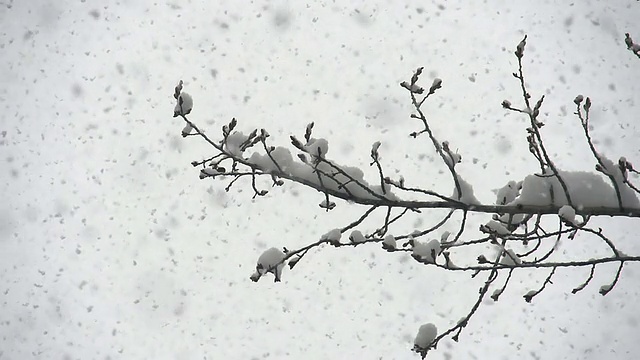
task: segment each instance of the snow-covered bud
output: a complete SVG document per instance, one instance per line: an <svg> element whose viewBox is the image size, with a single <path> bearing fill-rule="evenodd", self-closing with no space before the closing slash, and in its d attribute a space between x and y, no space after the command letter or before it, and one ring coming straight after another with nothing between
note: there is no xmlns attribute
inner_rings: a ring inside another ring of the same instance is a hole
<svg viewBox="0 0 640 360"><path fill-rule="evenodd" d="M338 229L334 229L330 231L321 236L320 240L322 241L326 241L335 246L340 245L340 241L342 234L342 232Z"/></svg>
<svg viewBox="0 0 640 360"><path fill-rule="evenodd" d="M209 167L201 170L199 177L200 179L204 179L208 177L214 176L219 174L220 172L217 168L213 168Z"/></svg>
<svg viewBox="0 0 640 360"><path fill-rule="evenodd" d="M530 290L524 295L523 296L523 297L527 303L530 303L535 296L539 293L538 290Z"/></svg>
<svg viewBox="0 0 640 360"><path fill-rule="evenodd" d="M584 99L585 98L581 95L579 95L575 97L574 102L576 105L580 105L580 104Z"/></svg>
<svg viewBox="0 0 640 360"><path fill-rule="evenodd" d="M619 159L619 163L622 167L622 165L627 163L627 161L626 157L622 156Z"/></svg>
<svg viewBox="0 0 640 360"><path fill-rule="evenodd" d="M389 234L385 236L383 241L382 244L383 249L388 250L386 251L391 251L396 249L397 243L396 245L396 240L394 236Z"/></svg>
<svg viewBox="0 0 640 360"><path fill-rule="evenodd" d="M367 240L366 239L362 233L358 230L354 230L349 237L349 239L351 242L356 244L365 242Z"/></svg>
<svg viewBox="0 0 640 360"><path fill-rule="evenodd" d="M441 245L439 241L435 239L424 243L414 240L412 251L412 257L420 262L434 264L437 257L441 251Z"/></svg>
<svg viewBox="0 0 640 360"><path fill-rule="evenodd" d="M600 287L599 292L603 296L610 292L612 290L613 286L612 284L607 284L609 285L604 285Z"/></svg>
<svg viewBox="0 0 640 360"><path fill-rule="evenodd" d="M190 135L193 128L192 127L188 122L183 129L181 133L182 137L186 137L186 136Z"/></svg>
<svg viewBox="0 0 640 360"><path fill-rule="evenodd" d="M575 221L576 213L574 208L568 205L563 205L559 210L558 214L561 219L570 224L575 225L576 223Z"/></svg>
<svg viewBox="0 0 640 360"><path fill-rule="evenodd" d="M618 164L622 172L625 173L627 170L634 171L632 164L628 161L627 161L626 157L620 157Z"/></svg>
<svg viewBox="0 0 640 360"><path fill-rule="evenodd" d="M400 83L401 86L406 89L413 93L420 94L421 94L424 92L424 88L421 87L414 83L413 84L406 82L408 81L404 81Z"/></svg>
<svg viewBox="0 0 640 360"><path fill-rule="evenodd" d="M432 323L428 323L421 326L419 329L418 333L415 338L414 343L414 351L419 352L423 351L429 347L435 339L437 337L438 333L436 326Z"/></svg>
<svg viewBox="0 0 640 360"><path fill-rule="evenodd" d="M336 203L332 201L328 201L325 199L318 205L322 208L327 210L331 210L336 207Z"/></svg>
<svg viewBox="0 0 640 360"><path fill-rule="evenodd" d="M174 117L186 115L190 113L193 107L193 99L187 92L183 92L178 95L176 107L174 109Z"/></svg>
<svg viewBox="0 0 640 360"><path fill-rule="evenodd" d="M627 161L625 157L620 157L618 163L618 165L620 169L623 173L627 170Z"/></svg>
<svg viewBox="0 0 640 360"><path fill-rule="evenodd" d="M286 256L284 252L274 247L264 251L262 255L258 259L256 267L256 272L251 276L251 280L258 281L253 279L258 275L257 278L258 278L266 273L273 273L275 277L274 282L279 282L281 278L282 271L284 267L284 260Z"/></svg>
<svg viewBox="0 0 640 360"><path fill-rule="evenodd" d="M429 90L430 93L434 93L436 90L441 88L442 86L442 80L439 78L435 78L433 81L431 86Z"/></svg>

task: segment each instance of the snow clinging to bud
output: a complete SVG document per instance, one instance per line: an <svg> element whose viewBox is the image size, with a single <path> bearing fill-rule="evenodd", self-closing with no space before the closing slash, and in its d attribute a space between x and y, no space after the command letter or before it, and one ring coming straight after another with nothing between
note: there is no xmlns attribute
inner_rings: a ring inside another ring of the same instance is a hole
<svg viewBox="0 0 640 360"><path fill-rule="evenodd" d="M181 115L186 115L190 113L193 107L193 99L189 94L185 92L181 92L177 99L177 103L174 109L174 117Z"/></svg>
<svg viewBox="0 0 640 360"><path fill-rule="evenodd" d="M273 247L263 252L259 258L256 267L256 272L251 275L251 280L257 281L260 277L266 273L273 273L275 277L274 282L279 282L281 278L282 271L284 267L284 260L286 256L284 252L277 248Z"/></svg>
<svg viewBox="0 0 640 360"><path fill-rule="evenodd" d="M366 241L366 239L362 233L358 230L354 230L349 237L352 243L362 243Z"/></svg>
<svg viewBox="0 0 640 360"><path fill-rule="evenodd" d="M389 234L385 236L383 241L382 243L383 249L387 249L392 250L396 249L397 243L396 245L396 240L394 236L390 234Z"/></svg>
<svg viewBox="0 0 640 360"><path fill-rule="evenodd" d="M414 341L415 348L426 349L434 341L438 334L437 329L435 325L431 323L428 323L421 326L420 327Z"/></svg>
<svg viewBox="0 0 640 360"><path fill-rule="evenodd" d="M563 205L559 210L558 215L564 220L570 223L575 225L575 219L576 213L574 208L568 205Z"/></svg>
<svg viewBox="0 0 640 360"><path fill-rule="evenodd" d="M423 261L427 263L435 263L435 259L440 253L441 249L441 245L439 241L434 239L428 242L422 243L416 240L414 240L412 255L415 258L420 261Z"/></svg>

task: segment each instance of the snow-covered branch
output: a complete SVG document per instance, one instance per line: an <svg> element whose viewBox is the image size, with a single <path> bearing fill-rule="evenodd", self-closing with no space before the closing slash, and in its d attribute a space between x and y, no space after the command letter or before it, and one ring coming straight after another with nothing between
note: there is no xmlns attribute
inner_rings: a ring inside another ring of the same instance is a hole
<svg viewBox="0 0 640 360"><path fill-rule="evenodd" d="M620 278L624 264L640 262L640 255L625 255L600 227L592 227L592 219L602 216L640 218L639 188L634 184L639 174L624 155L613 161L598 151L590 133L589 123L592 100L579 94L574 101L577 116L594 160L593 164L583 171L566 171L550 156L552 152L545 143L541 110L545 97L541 96L534 102L526 85L523 62L527 39L526 35L516 47L517 70L513 74L520 87L523 105L517 106L507 99L501 103L503 108L528 118L526 131L529 150L539 165L539 173L524 174L520 180L512 180L499 189L495 201L480 202L475 196L472 185L459 173L457 165L463 161L461 155L452 151L449 141L440 139L430 124L424 105L444 85L441 79L432 79L429 86L421 86L423 68L418 68L408 80L400 83L413 107L411 118L418 120L422 128L409 134L418 147L423 134L448 169L452 180L452 195L408 185L411 179L393 179L386 174L380 151L381 142L374 142L370 149L371 166L376 168L376 178L368 182L361 168L341 164L329 157L329 139L314 137L314 123L307 124L302 138L290 135L290 147L272 145L267 129L254 129L245 133L239 130L236 118L223 126L220 138L212 139L187 117L193 108L193 98L183 91L182 80L175 88L174 116L184 120L183 137L199 136L213 148L213 156L192 162L201 179L227 179L226 192L234 186L251 186L254 198L268 195L268 186L284 186L288 180L319 192L318 204L322 211L329 211L338 206L351 206L356 214L351 221L317 236L315 241L293 247L272 247L259 256L255 272L249 277L256 282L270 272L278 282L287 265L291 270L313 250L328 246L339 248L354 248L373 244L390 253L408 253L419 263L444 271L471 272L472 278L484 273L487 277L468 313L454 326L439 334L435 325L430 323L421 326L413 349L424 358L445 336L457 340L486 297L498 301L513 277L524 271L542 271L547 275L545 281L522 296L529 303L551 285L553 276L559 272L578 267L590 267L588 279L571 290L574 294L584 289L592 280L597 266L613 262L619 266L610 284L602 285L599 291L604 296L612 290ZM578 236L601 245L606 253L581 260L564 258L557 250L560 243ZM415 229L402 228L400 220L420 216L425 209L444 209L434 223ZM468 226L470 216L481 217L483 222L475 231ZM639 57L635 44L627 33L625 43ZM443 231L444 224L454 223L456 232Z"/></svg>

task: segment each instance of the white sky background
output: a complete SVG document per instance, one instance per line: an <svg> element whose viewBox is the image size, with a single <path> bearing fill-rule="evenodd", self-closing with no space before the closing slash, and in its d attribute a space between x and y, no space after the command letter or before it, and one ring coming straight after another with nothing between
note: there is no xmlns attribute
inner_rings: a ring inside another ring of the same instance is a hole
<svg viewBox="0 0 640 360"><path fill-rule="evenodd" d="M268 277L255 284L248 279L261 252L271 246L299 247L359 217L359 207L342 203L328 215L316 206L323 198L316 192L290 183L253 202L249 184L241 183L225 194L226 181L201 181L190 163L213 153L199 138L180 138L181 122L173 117L173 87L180 78L196 103L190 118L213 135L234 116L246 133L255 127L267 127L275 144L286 145L292 132L301 138L307 122L316 121L315 135L330 139L329 158L361 167L375 180L367 164L371 143L382 140L381 152L388 175L404 174L408 184L450 194L453 184L425 138L410 139L407 135L421 126L411 118L407 92L397 85L419 66L425 66L424 86L435 76L443 78L443 87L425 107L439 140L448 140L463 158L459 174L473 184L477 197L487 204L496 200L492 190L537 170L537 162L527 153L525 119L500 108L503 98L520 105L513 51L525 32L529 37L524 59L526 76L534 98L545 92L543 136L558 165L565 170L590 170L595 165L573 111L573 98L581 93L593 98L593 136L603 154L640 163L638 114L640 63L623 45L625 31L640 39L640 3L633 1L537 2L511 1L419 3L379 2L301 2L187 1L180 2L0 1L0 8L0 190L0 359L416 359L409 351L420 324L433 321L442 331L463 316L474 302L482 280L426 267L405 256L387 254L376 246L313 252L276 285ZM456 344L445 340L429 359L505 358L634 359L638 354L640 266L629 263L615 289L603 299L596 291L612 280L616 266L599 266L591 286L574 296L569 292L586 278L589 269L559 269L552 285L527 305L521 295L538 287L547 275L519 270L498 303L484 303ZM633 221L602 219L600 223L624 253L639 254L636 225ZM561 246L565 256L589 258L607 250L595 240L581 236ZM398 232L435 223L440 212L427 213ZM469 236L490 216L477 216L469 222Z"/></svg>

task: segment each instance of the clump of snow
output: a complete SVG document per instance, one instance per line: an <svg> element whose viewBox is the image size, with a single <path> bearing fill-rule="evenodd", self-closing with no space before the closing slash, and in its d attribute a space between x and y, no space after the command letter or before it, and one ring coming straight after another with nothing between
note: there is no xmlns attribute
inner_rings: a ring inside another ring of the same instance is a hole
<svg viewBox="0 0 640 360"><path fill-rule="evenodd" d="M416 240L413 241L412 255L415 259L429 263L435 263L435 259L440 253L441 249L441 245L439 241L434 239L428 242L423 243Z"/></svg>
<svg viewBox="0 0 640 360"><path fill-rule="evenodd" d="M350 177L359 182L364 182L364 171L357 167L345 166L340 168ZM340 175L343 176L345 175Z"/></svg>
<svg viewBox="0 0 640 360"><path fill-rule="evenodd" d="M370 199L376 198L374 194L380 195L393 200L397 200L397 198L390 190L390 186L385 184L386 193L384 195L379 185L374 187L364 180L364 173L360 168L347 166L342 166L335 164L329 160L325 159L316 165L302 164L290 170L291 174L317 185L319 187L323 186L328 189L356 197ZM319 175L322 181L318 180ZM343 171L338 171L337 167Z"/></svg>
<svg viewBox="0 0 640 360"><path fill-rule="evenodd" d="M503 293L503 289L501 288L497 289L495 289L492 294L491 297L495 301L497 301L499 296Z"/></svg>
<svg viewBox="0 0 640 360"><path fill-rule="evenodd" d="M497 221L493 220L491 220L486 224L481 226L481 231L485 232L492 233L502 236L507 235L512 233L504 226L504 225Z"/></svg>
<svg viewBox="0 0 640 360"><path fill-rule="evenodd" d="M503 224L507 229L512 226L516 227L524 223L530 219L533 216L529 214L504 214L496 219L502 224Z"/></svg>
<svg viewBox="0 0 640 360"><path fill-rule="evenodd" d="M431 323L428 323L421 326L420 327L414 341L415 348L424 349L428 348L438 335L437 329L435 325Z"/></svg>
<svg viewBox="0 0 640 360"><path fill-rule="evenodd" d="M203 179L210 176L214 176L220 174L220 171L216 168L209 167L202 169L200 173L200 179Z"/></svg>
<svg viewBox="0 0 640 360"><path fill-rule="evenodd" d="M393 250L391 249L396 249L397 246L395 237L394 236L389 234L385 236L383 241L382 244L383 248Z"/></svg>
<svg viewBox="0 0 640 360"><path fill-rule="evenodd" d="M226 139L224 146L226 151L235 156L241 157L243 151L242 147L244 142L248 140L248 136L239 131L235 131L229 135Z"/></svg>
<svg viewBox="0 0 640 360"><path fill-rule="evenodd" d="M193 99L189 94L185 92L181 92L177 99L177 103L174 109L174 117L181 115L186 115L190 113L193 107Z"/></svg>
<svg viewBox="0 0 640 360"><path fill-rule="evenodd" d="M430 88L430 92L434 92L436 90L441 88L442 84L442 80L439 78L434 78L434 79Z"/></svg>
<svg viewBox="0 0 640 360"><path fill-rule="evenodd" d="M496 204L499 205L504 205L510 203L516 199L520 193L521 188L522 186L522 182L517 183L514 181L509 181L506 185L497 191L497 195Z"/></svg>
<svg viewBox="0 0 640 360"><path fill-rule="evenodd" d="M610 284L606 285L604 285L600 287L599 292L600 294L604 295L611 291L612 287L612 285Z"/></svg>
<svg viewBox="0 0 640 360"><path fill-rule="evenodd" d="M456 153L448 152L450 153L445 153L444 159L446 163L449 167L453 167L457 164L461 162L462 156Z"/></svg>
<svg viewBox="0 0 640 360"><path fill-rule="evenodd" d="M334 229L330 231L321 236L320 240L323 241L328 241L332 243L339 243L342 236L342 233L340 229Z"/></svg>
<svg viewBox="0 0 640 360"><path fill-rule="evenodd" d="M192 128L191 124L187 123L181 132L181 134L184 138L185 137L192 133L191 132L193 128Z"/></svg>
<svg viewBox="0 0 640 360"><path fill-rule="evenodd" d="M324 209L331 210L335 208L336 207L336 203L325 198L318 206Z"/></svg>
<svg viewBox="0 0 640 360"><path fill-rule="evenodd" d="M522 263L522 261L515 253L512 249L505 249L504 255L502 257L500 261L500 264L510 266L518 265Z"/></svg>
<svg viewBox="0 0 640 360"><path fill-rule="evenodd" d="M453 195L451 197L458 200L463 203L468 204L480 204L480 203L475 196L472 185L463 179L458 175L456 175L459 183L462 196L459 196L457 187L454 185Z"/></svg>
<svg viewBox="0 0 640 360"><path fill-rule="evenodd" d="M293 157L289 149L282 147L277 147L272 151L270 152L270 160L275 162L282 170L286 172L293 163ZM273 164L271 169L275 170L276 166Z"/></svg>
<svg viewBox="0 0 640 360"><path fill-rule="evenodd" d="M613 186L602 176L596 173L577 171L558 171L567 186L574 208L579 210L584 207L618 207L618 200ZM560 183L551 170L546 170L543 176L529 175L524 179L520 195L510 205L527 205L542 206L551 205L562 206L568 204L564 191ZM640 202L632 189L623 183L623 176L618 166L609 159L602 157L602 161L605 165L605 171L614 177L620 190L623 206L627 208L640 208ZM551 187L553 191L553 201L550 191Z"/></svg>
<svg viewBox="0 0 640 360"><path fill-rule="evenodd" d="M302 162L296 160L288 149L281 147L273 148L269 154L255 152L247 159L248 163L254 164L266 172L275 172L279 170L286 174L310 183L319 189L323 188L351 196L366 199L374 199L382 197L392 200L400 200L392 191L391 185L385 184L384 192L380 185L372 185L364 180L364 171L357 167L343 166L324 158L328 150L328 142L324 139L312 139L303 147L310 154L300 154ZM234 132L228 136L225 145L225 150L236 156L241 157L243 151L242 147L249 137L240 132ZM308 156L316 157L319 150L323 157L321 161L312 161Z"/></svg>
<svg viewBox="0 0 640 360"><path fill-rule="evenodd" d="M268 155L255 152L249 157L248 161L253 164L257 165L266 172L274 172L278 171L278 165L284 173L289 173L294 167L294 163L293 156L288 148L278 146Z"/></svg>
<svg viewBox="0 0 640 360"><path fill-rule="evenodd" d="M252 274L252 278L258 278L267 272L275 274L275 282L279 282L281 278L282 271L284 267L284 263L285 255L282 251L274 247L267 250L262 253L258 260L256 268L256 273Z"/></svg>
<svg viewBox="0 0 640 360"><path fill-rule="evenodd" d="M322 138L318 139L312 138L304 145L305 150L310 154L317 157L319 153L321 157L325 157L328 152L328 141Z"/></svg>
<svg viewBox="0 0 640 360"><path fill-rule="evenodd" d="M538 291L536 290L529 290L524 296L524 297L527 302L531 302L532 298L538 294Z"/></svg>
<svg viewBox="0 0 640 360"><path fill-rule="evenodd" d="M413 93L421 94L424 92L424 88L421 87L414 83L415 84L412 84L406 81L404 81L400 83L401 86Z"/></svg>
<svg viewBox="0 0 640 360"><path fill-rule="evenodd" d="M574 208L568 205L565 205L560 208L558 213L559 217L568 222L575 225L576 224L575 219L576 213Z"/></svg>
<svg viewBox="0 0 640 360"><path fill-rule="evenodd" d="M384 196L388 199L395 200L399 200L399 198L392 192L392 188L390 184L386 183L384 183L384 192L382 189L381 185L376 185L370 186L370 188L374 193L379 194L384 194Z"/></svg>
<svg viewBox="0 0 640 360"><path fill-rule="evenodd" d="M608 174L613 175L615 181L619 188L621 195L623 207L640 207L640 202L637 197L635 191L628 186L628 185L624 183L624 176L620 169L619 163L615 163L611 160L601 155L600 155L602 163L605 165L605 170ZM624 159L624 160L626 164L626 159Z"/></svg>
<svg viewBox="0 0 640 360"><path fill-rule="evenodd" d="M354 230L349 237L350 241L353 243L362 243L366 241L366 239L362 233L358 230Z"/></svg>

